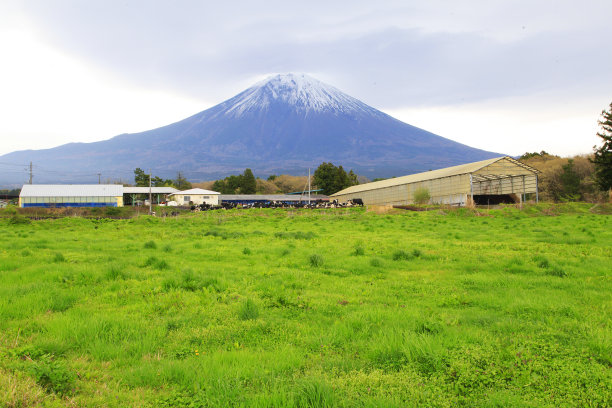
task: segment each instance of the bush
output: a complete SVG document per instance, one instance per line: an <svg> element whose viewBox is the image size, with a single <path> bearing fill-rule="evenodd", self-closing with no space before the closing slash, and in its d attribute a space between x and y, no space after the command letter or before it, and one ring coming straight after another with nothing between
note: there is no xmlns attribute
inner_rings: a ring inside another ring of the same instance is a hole
<svg viewBox="0 0 612 408"><path fill-rule="evenodd" d="M14 225L25 224L29 224L32 222L31 219L25 217L18 214L13 214L9 219L9 223Z"/></svg>
<svg viewBox="0 0 612 408"><path fill-rule="evenodd" d="M40 360L36 362L29 368L37 383L50 392L53 392L62 395L67 394L71 391L74 381L74 374L67 368L65 364L59 361L55 360L49 355L43 355Z"/></svg>
<svg viewBox="0 0 612 408"><path fill-rule="evenodd" d="M427 204L430 200L431 198L429 190L426 188L419 188L414 191L413 197L416 204Z"/></svg>
<svg viewBox="0 0 612 408"><path fill-rule="evenodd" d="M121 212L120 208L114 207L108 206L110 207L105 207L105 215L111 217L118 216L122 213Z"/></svg>

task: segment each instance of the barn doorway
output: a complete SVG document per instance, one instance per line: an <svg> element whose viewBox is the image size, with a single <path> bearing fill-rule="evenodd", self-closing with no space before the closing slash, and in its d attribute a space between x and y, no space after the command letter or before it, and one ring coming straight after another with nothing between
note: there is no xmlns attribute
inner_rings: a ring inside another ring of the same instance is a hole
<svg viewBox="0 0 612 408"><path fill-rule="evenodd" d="M519 202L518 196L514 194L501 194L497 195L474 195L474 204L482 206L492 205L507 204L514 204Z"/></svg>

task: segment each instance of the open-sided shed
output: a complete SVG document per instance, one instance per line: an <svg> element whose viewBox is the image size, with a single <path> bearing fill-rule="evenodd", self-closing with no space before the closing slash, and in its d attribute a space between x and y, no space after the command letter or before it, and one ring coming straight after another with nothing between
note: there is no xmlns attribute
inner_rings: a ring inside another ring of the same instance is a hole
<svg viewBox="0 0 612 408"><path fill-rule="evenodd" d="M504 201L521 201L527 193L535 193L538 199L538 170L508 156L504 156L487 160L415 174L369 183L353 186L335 193L331 197L343 202L353 199L362 199L365 204L376 205L407 205L415 203L415 192L427 189L432 203L456 205L464 205Z"/></svg>
<svg viewBox="0 0 612 408"><path fill-rule="evenodd" d="M170 195L179 191L175 188L171 187L142 187L139 186L135 187L123 187L124 202L128 205L135 205L139 198L148 199L149 194L151 194L154 204L158 204L166 199Z"/></svg>

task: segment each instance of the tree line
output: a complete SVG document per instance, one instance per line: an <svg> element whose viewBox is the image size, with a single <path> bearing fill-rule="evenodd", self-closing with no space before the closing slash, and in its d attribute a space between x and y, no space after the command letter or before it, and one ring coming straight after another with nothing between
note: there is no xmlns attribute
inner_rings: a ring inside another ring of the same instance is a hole
<svg viewBox="0 0 612 408"><path fill-rule="evenodd" d="M247 168L242 174L229 176L213 182L204 184L202 188L208 188L223 194L253 194L262 193L267 194L297 192L307 190L307 178L305 177L282 175L271 175L265 180L255 177L251 169ZM311 189L316 190L322 190L320 194L329 195L353 185L359 184L357 176L352 169L347 173L342 166L336 166L329 162L324 162L315 170L311 184Z"/></svg>
<svg viewBox="0 0 612 408"><path fill-rule="evenodd" d="M134 170L135 180L135 186L146 187L150 185L156 187L173 187L179 190L187 190L192 188L192 184L185 178L181 172L178 172L176 179L163 179L157 176L152 177L148 174L141 168L137 168Z"/></svg>

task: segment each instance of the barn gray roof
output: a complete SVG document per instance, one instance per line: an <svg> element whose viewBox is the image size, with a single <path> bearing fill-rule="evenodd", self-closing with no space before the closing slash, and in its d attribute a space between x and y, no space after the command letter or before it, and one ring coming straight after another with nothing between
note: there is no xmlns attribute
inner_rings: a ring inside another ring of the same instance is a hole
<svg viewBox="0 0 612 408"><path fill-rule="evenodd" d="M123 194L149 194L149 187L123 187ZM177 188L169 187L151 187L151 193L156 194L170 194L178 192Z"/></svg>

